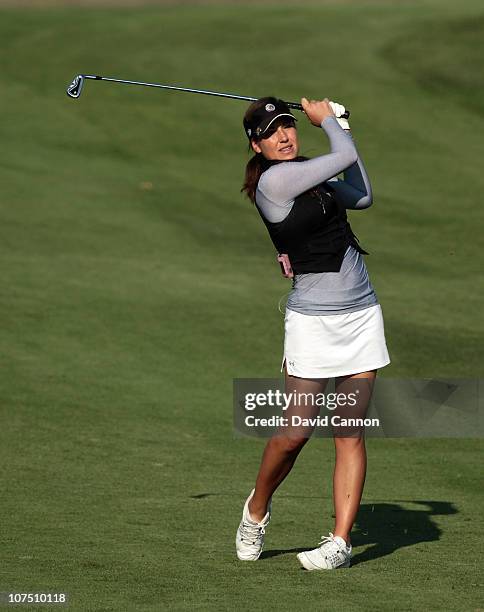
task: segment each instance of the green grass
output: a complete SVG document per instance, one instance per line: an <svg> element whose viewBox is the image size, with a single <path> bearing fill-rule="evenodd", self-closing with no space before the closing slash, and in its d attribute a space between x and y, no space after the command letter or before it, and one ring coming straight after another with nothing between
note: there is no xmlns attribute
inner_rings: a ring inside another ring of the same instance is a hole
<svg viewBox="0 0 484 612"><path fill-rule="evenodd" d="M239 193L247 152L240 120L245 106L239 102L89 82L79 102L69 101L63 91L75 73L88 72L258 95L273 93L285 98L330 96L351 108L353 132L373 182L376 203L368 211L351 213L351 223L370 255L366 261L382 307L392 364L380 372L383 377L480 377L484 355L482 305L482 145L484 84L479 60L484 50L484 11L478 1L355 2L317 6L218 6L109 10L65 9L0 11L1 186L2 348L0 360L2 497L1 590L67 591L74 610L276 609L284 605L299 610L473 610L482 607L482 572L476 552L481 531L480 440L369 440L369 475L354 537L356 560L351 571L321 575L299 571L294 552L314 545L331 527L332 441L312 440L276 497L264 558L254 565L236 562L233 543L242 505L257 472L263 441L234 438L231 419L232 378L279 376L283 320L276 303L290 289L280 274L265 228L251 205ZM304 154L315 155L327 146L319 131L299 121Z"/></svg>

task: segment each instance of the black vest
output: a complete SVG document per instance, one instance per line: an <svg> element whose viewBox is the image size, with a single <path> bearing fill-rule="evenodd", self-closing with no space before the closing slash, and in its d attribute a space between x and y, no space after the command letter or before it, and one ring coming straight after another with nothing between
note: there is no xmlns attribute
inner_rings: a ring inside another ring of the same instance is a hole
<svg viewBox="0 0 484 612"><path fill-rule="evenodd" d="M369 254L359 246L357 237L352 231L348 221L345 206L338 202L333 189L328 182L323 182L315 188L297 196L290 212L286 218L280 222L273 223L266 220L258 207L257 208L267 228L273 243L279 254L287 253L293 270L295 274L327 272L339 272L347 247L351 244L359 253Z"/></svg>

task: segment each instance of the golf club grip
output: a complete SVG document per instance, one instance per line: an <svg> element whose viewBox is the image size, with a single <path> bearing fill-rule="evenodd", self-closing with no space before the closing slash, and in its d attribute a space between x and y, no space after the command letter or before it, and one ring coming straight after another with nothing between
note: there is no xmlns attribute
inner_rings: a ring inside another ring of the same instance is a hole
<svg viewBox="0 0 484 612"><path fill-rule="evenodd" d="M303 111L303 108L301 104L293 102L286 102L287 106L290 108L298 110ZM339 118L343 118L348 119L350 116L350 111L346 109L345 113Z"/></svg>

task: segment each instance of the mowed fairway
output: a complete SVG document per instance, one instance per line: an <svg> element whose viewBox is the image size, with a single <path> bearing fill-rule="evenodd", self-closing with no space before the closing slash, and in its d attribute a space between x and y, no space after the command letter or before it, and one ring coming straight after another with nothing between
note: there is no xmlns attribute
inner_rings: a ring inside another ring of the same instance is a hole
<svg viewBox="0 0 484 612"><path fill-rule="evenodd" d="M351 223L370 255L365 259L383 309L392 364L380 373L386 377L482 377L484 341L482 268L484 84L484 7L477 1L354 2L291 7L222 5L119 9L0 10L0 126L1 378L1 488L0 591L68 592L72 610L338 610L475 610L483 607L482 546L482 440L369 440L369 472L354 538L354 565L350 570L325 574L300 571L295 553L314 546L332 526L332 441L313 440L304 450L292 474L276 494L263 557L258 563L241 563L235 558L234 539L243 503L254 481L264 441L235 438L232 427L232 379L279 376L284 320L276 305L290 287L280 274L266 230L253 207L239 192L248 153L241 122L246 103L88 81L80 101L70 101L63 91L79 71L259 96L272 94L291 100L328 96L350 107L353 132L373 183L375 204L366 211L350 213ZM301 116L299 125L305 155L327 152L327 140Z"/></svg>

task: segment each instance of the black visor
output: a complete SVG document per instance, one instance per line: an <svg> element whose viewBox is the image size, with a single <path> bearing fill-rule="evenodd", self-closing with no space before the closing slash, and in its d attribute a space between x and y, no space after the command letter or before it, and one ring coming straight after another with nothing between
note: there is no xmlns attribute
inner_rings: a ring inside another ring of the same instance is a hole
<svg viewBox="0 0 484 612"><path fill-rule="evenodd" d="M292 121L297 121L296 119L285 102L279 99L273 97L269 97L264 105L254 113L250 121L244 120L244 127L246 134L249 139L253 138L258 139L266 132L273 123L275 121L281 117L291 118Z"/></svg>

